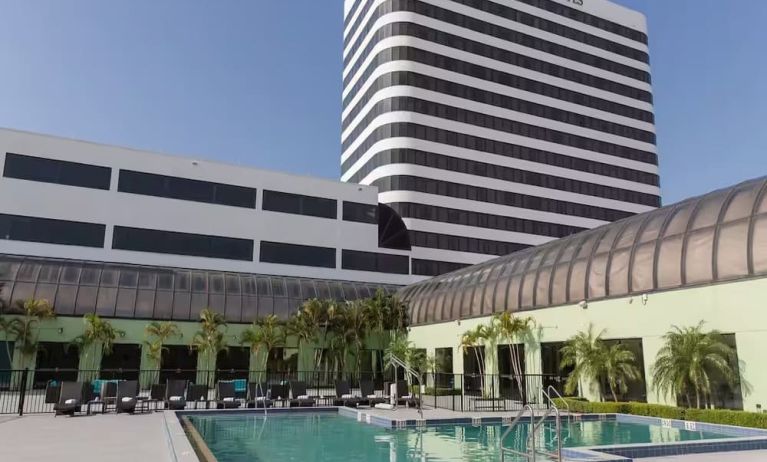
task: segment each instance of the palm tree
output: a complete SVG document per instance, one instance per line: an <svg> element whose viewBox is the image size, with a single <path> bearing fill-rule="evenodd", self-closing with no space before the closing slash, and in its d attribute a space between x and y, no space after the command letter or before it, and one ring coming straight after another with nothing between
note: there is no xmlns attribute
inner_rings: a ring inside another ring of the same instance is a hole
<svg viewBox="0 0 767 462"><path fill-rule="evenodd" d="M664 336L664 345L658 352L655 362L652 368L653 386L662 396L684 396L688 407L691 406L690 393L695 393L695 406L701 408L701 400L710 397L712 376L722 376L731 387L736 385L739 371L733 366L736 362L736 354L733 348L726 344L720 332L715 330L703 332L703 320L697 326L681 328L675 325Z"/></svg>
<svg viewBox="0 0 767 462"><path fill-rule="evenodd" d="M21 330L18 324L21 323L21 320L17 318L10 318L0 317L0 334L3 334L5 341L5 349L8 361L9 367L13 368L12 367L12 356L10 346L12 340L12 336L14 332Z"/></svg>
<svg viewBox="0 0 767 462"><path fill-rule="evenodd" d="M510 369L513 373L521 394L523 391L522 374L523 374L519 351L519 345L515 343L515 339L519 339L529 332L531 327L535 325L534 320L528 316L523 318L514 316L511 312L506 311L502 313L496 314L491 322L495 324L496 329L500 338L504 339L508 342L510 351Z"/></svg>
<svg viewBox="0 0 767 462"><path fill-rule="evenodd" d="M604 400L604 393L602 385L602 378L607 381L613 400L617 401L616 389L623 393L627 390L627 381L641 379L641 374L635 365L635 355L622 344L617 343L609 347L602 339L605 329L595 335L593 325L590 324L587 331L581 331L569 339L561 350L562 358L559 369L574 367L565 384L565 393L574 394L580 381L596 384L600 398Z"/></svg>
<svg viewBox="0 0 767 462"><path fill-rule="evenodd" d="M356 366L357 374L361 373L362 363L362 351L369 334L369 330L363 301L359 300L358 301L348 302L348 307L346 311L346 324L349 331L350 340L355 352Z"/></svg>
<svg viewBox="0 0 767 462"><path fill-rule="evenodd" d="M167 350L166 343L172 338L176 337L181 338L183 335L177 324L170 322L153 321L145 327L145 335L147 340L143 341L147 348L147 356L152 362L151 368L153 369L152 375L150 383L155 383L159 370L162 366L162 353Z"/></svg>
<svg viewBox="0 0 767 462"><path fill-rule="evenodd" d="M43 321L55 318L56 316L53 308L47 300L28 299L24 301L17 301L13 310L15 312L21 314L21 318L11 321L6 325L10 330L6 334L10 333L15 341L15 349L21 353L21 359L19 363L20 368L26 368L28 360L36 353L39 335L38 324Z"/></svg>
<svg viewBox="0 0 767 462"><path fill-rule="evenodd" d="M80 369L86 372L87 375L93 375L100 367L101 356L108 355L112 352L113 346L118 336L124 336L125 332L121 330L114 328L110 322L101 318L96 313L90 313L83 316L83 321L85 326L83 333L73 339L70 344L78 349L81 357L81 364Z"/></svg>
<svg viewBox="0 0 767 462"><path fill-rule="evenodd" d="M304 349L316 343L320 332L321 326L326 316L326 307L323 302L315 298L305 301L297 313L289 319L286 327L288 335L296 337L299 351L299 355L305 353ZM315 351L314 368L318 366L318 356Z"/></svg>
<svg viewBox="0 0 767 462"><path fill-rule="evenodd" d="M223 315L214 311L209 308L204 308L200 314L200 330L195 333L190 344L190 348L197 351L202 357L202 361L207 378L206 383L209 383L212 378L209 373L212 367L215 367L216 358L218 353L227 349L224 332L219 329L227 324Z"/></svg>
<svg viewBox="0 0 767 462"><path fill-rule="evenodd" d="M607 381L613 400L617 403L616 388L622 395L628 391L628 382L640 380L642 376L635 364L636 360L635 355L623 343L615 343L608 347L603 341L602 359L604 377Z"/></svg>
<svg viewBox="0 0 767 462"><path fill-rule="evenodd" d="M258 372L267 372L268 354L273 348L284 345L286 333L281 327L279 319L275 315L271 314L261 319L256 320L253 324L244 330L242 334L241 343L250 347L251 354L256 358L262 349L267 353L264 356L263 365Z"/></svg>
<svg viewBox="0 0 767 462"><path fill-rule="evenodd" d="M485 385L485 378L484 374L485 368L485 353L483 347L485 341L493 339L498 333L490 326L481 325L467 331L461 336L459 347L463 349L465 354L469 350L473 351L477 364L481 390L484 396L487 392Z"/></svg>

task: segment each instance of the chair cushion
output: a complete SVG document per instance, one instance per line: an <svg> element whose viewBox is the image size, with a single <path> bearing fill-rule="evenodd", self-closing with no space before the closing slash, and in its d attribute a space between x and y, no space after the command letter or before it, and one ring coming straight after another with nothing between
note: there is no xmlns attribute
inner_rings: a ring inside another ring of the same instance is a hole
<svg viewBox="0 0 767 462"><path fill-rule="evenodd" d="M66 400L65 400L64 404L71 405L71 404L75 404L79 401L75 399L68 399Z"/></svg>
<svg viewBox="0 0 767 462"><path fill-rule="evenodd" d="M341 398L347 399L348 398L353 398L353 395L351 394L342 394Z"/></svg>
<svg viewBox="0 0 767 462"><path fill-rule="evenodd" d="M172 396L168 399L171 401L179 401L183 400L183 397L181 396Z"/></svg>
<svg viewBox="0 0 767 462"><path fill-rule="evenodd" d="M235 398L231 397L227 397L223 398L223 401L226 402L234 402L235 400Z"/></svg>
<svg viewBox="0 0 767 462"><path fill-rule="evenodd" d="M310 397L307 395L300 395L295 399L307 399Z"/></svg>
<svg viewBox="0 0 767 462"><path fill-rule="evenodd" d="M120 400L124 403L130 402L134 401L134 399L129 397L124 397Z"/></svg>
<svg viewBox="0 0 767 462"><path fill-rule="evenodd" d="M374 394L369 394L371 395L367 395L367 398L376 398L378 397Z"/></svg>

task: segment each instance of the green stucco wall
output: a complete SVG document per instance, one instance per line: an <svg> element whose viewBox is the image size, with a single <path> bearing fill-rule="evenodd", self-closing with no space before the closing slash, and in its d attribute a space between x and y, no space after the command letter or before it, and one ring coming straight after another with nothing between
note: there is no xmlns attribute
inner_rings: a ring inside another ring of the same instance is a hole
<svg viewBox="0 0 767 462"><path fill-rule="evenodd" d="M692 326L703 320L707 329L717 329L724 333L735 334L738 356L743 366L742 375L751 387L751 393L744 395L744 410L756 410L757 403L767 407L767 369L764 365L767 352L767 278L648 294L646 305L639 296L587 303L586 309L573 305L523 312L517 315L530 316L536 321L535 339L526 344L526 373L541 373L540 343L565 341L579 331L586 330L591 322L597 330L606 329L605 339L642 338L645 365L645 376L648 383L648 402L672 404L652 390L650 371L657 353L662 344L662 337L673 325ZM426 348L429 355L433 355L436 348L454 347L453 368L455 373L463 372L463 354L458 347L461 334L481 323L487 323L490 317L484 317L411 328L409 337L417 347Z"/></svg>

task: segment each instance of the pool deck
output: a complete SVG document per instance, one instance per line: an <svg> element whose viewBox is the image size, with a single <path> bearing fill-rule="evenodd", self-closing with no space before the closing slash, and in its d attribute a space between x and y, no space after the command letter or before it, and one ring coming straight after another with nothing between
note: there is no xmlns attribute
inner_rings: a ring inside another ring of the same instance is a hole
<svg viewBox="0 0 767 462"><path fill-rule="evenodd" d="M59 462L107 462L133 460L144 462L171 462L165 418L176 419L172 411L154 413L131 415L117 415L113 414L70 417L54 417L50 415L0 416L0 461L28 462L46 460L55 460ZM642 462L762 462L767 461L767 450L761 450L636 459ZM423 411L425 419L447 419L464 417L500 417L498 412L458 412L440 409L428 409ZM360 411L373 415L396 420L413 420L421 418L415 409L400 408L394 411L375 409L360 409ZM196 455L183 452L178 462L197 461ZM503 413L504 418L514 413ZM182 433L179 438L185 439Z"/></svg>
<svg viewBox="0 0 767 462"><path fill-rule="evenodd" d="M56 417L50 414L19 417L0 417L0 461L27 462L51 461L66 462L122 462L128 460L135 460L143 462L167 462L171 460L165 436L163 413L151 413L149 414L125 415L108 414L102 415L67 417L62 416Z"/></svg>

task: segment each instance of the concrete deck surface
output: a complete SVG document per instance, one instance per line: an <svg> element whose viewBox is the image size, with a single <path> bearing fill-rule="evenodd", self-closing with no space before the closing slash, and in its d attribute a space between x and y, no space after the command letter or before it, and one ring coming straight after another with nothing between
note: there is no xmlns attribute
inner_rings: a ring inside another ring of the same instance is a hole
<svg viewBox="0 0 767 462"><path fill-rule="evenodd" d="M115 462L119 461L166 462L170 460L166 441L163 417L162 413L150 413L133 415L113 414L69 417L48 415L34 415L0 419L0 461L23 462L55 461L60 462Z"/></svg>
<svg viewBox="0 0 767 462"><path fill-rule="evenodd" d="M716 453L700 454L680 456L673 456L657 458L649 458L637 459L638 462L763 462L767 461L767 451L762 450L756 451L743 451Z"/></svg>

